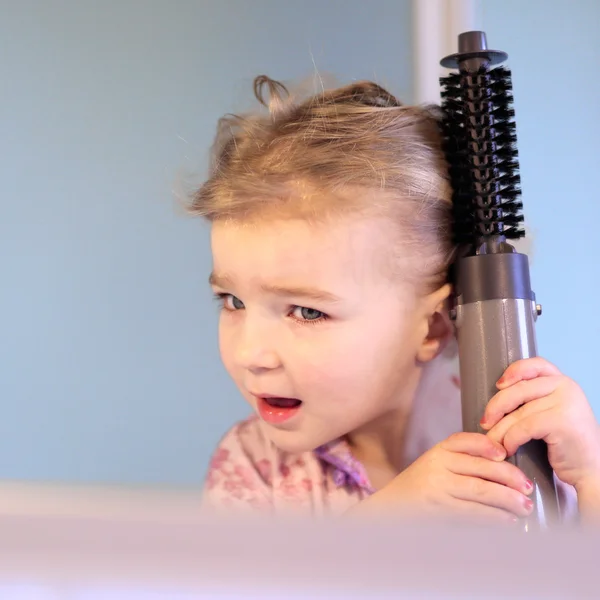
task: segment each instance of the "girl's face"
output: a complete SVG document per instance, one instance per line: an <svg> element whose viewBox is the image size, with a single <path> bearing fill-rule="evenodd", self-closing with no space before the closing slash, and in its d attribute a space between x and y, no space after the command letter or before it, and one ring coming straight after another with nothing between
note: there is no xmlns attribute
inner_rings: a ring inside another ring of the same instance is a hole
<svg viewBox="0 0 600 600"><path fill-rule="evenodd" d="M428 322L431 312L424 301L419 300L409 285L393 280L388 273L394 238L389 226L377 219L347 219L321 226L312 225L302 220L285 219L252 224L215 222L212 229L213 272L211 282L214 292L222 298L220 321L220 351L224 365L244 396L262 420L266 435L282 450L292 452L306 451L379 421L384 422L395 411L406 411L418 377L418 361L428 335Z"/></svg>

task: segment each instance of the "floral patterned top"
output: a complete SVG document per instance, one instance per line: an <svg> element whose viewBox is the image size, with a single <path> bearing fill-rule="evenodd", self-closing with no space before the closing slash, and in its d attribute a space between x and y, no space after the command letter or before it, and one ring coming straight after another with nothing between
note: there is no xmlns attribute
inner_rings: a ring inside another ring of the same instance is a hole
<svg viewBox="0 0 600 600"><path fill-rule="evenodd" d="M221 440L210 462L203 497L204 506L217 511L236 512L255 512L270 514L289 513L319 517L341 514L374 492L364 467L352 454L349 444L343 439L332 441L311 452L292 454L281 451L264 434L260 420L254 416L235 425ZM431 393L414 408L408 433L407 454L408 464L434 445L461 429L460 386L457 361L447 360L447 368L440 371L439 379L431 383ZM574 489L557 480L563 517L571 520L577 513L577 502Z"/></svg>

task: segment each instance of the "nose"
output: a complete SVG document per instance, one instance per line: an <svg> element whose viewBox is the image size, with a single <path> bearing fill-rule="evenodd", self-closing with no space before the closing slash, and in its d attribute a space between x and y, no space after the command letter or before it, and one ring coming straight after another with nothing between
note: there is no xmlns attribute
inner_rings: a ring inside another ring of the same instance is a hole
<svg viewBox="0 0 600 600"><path fill-rule="evenodd" d="M281 359L275 343L277 338L275 333L269 323L263 321L258 318L251 319L247 318L239 333L239 337L236 344L235 353L235 360L239 366L254 373L256 373L267 370L273 370L281 367Z"/></svg>

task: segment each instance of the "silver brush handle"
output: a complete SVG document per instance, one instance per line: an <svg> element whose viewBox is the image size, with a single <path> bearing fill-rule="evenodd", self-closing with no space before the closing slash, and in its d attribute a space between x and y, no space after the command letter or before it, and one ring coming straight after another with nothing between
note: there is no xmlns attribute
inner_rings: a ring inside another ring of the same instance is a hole
<svg viewBox="0 0 600 600"><path fill-rule="evenodd" d="M502 280L502 270L513 273L524 270L528 282L528 263L523 254L493 255L478 263L473 262L486 258L481 256L468 258L471 262L467 275L462 275L475 291L466 302L458 302L453 313L457 331L461 381L461 394L463 431L485 433L479 424L489 401L498 391L496 383L510 364L518 360L536 356L535 324L539 311L534 299L509 297L526 294L513 293L500 282L490 288L486 280L494 275ZM559 507L553 471L548 461L547 448L545 442L535 440L524 445L508 460L517 466L535 486L530 497L534 503L533 511L529 517L522 519L524 530L546 529L559 518ZM482 262L485 274L482 278L477 272L481 270ZM484 299L487 296L510 296Z"/></svg>

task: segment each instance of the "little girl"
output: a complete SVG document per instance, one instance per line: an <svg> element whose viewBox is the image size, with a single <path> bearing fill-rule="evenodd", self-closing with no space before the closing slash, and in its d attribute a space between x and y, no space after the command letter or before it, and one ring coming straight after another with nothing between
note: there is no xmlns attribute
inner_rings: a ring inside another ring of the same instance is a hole
<svg viewBox="0 0 600 600"><path fill-rule="evenodd" d="M359 82L295 103L282 84L263 76L255 79L255 95L269 114L221 119L212 174L193 198L192 212L211 221L213 262L210 284L221 302L220 349L223 363L256 415L234 426L223 438L211 461L204 496L207 506L217 509L320 515L406 510L463 515L510 522L531 512L532 483L505 458L531 438L545 439L563 498L573 497L582 515L592 518L600 508L600 438L593 414L580 388L541 358L517 362L507 370L482 424L488 434L460 433L460 398L452 329L446 309L450 288L445 277L454 252L451 231L451 196L435 107L405 106L374 82Z"/></svg>

